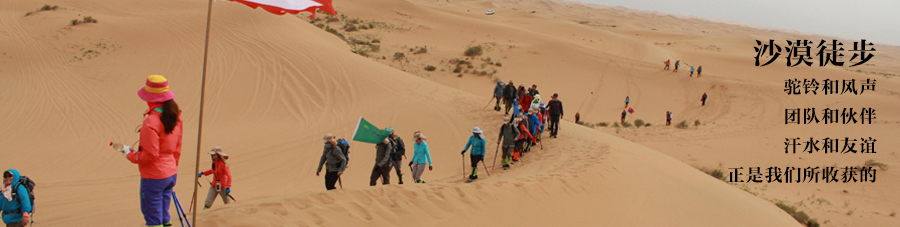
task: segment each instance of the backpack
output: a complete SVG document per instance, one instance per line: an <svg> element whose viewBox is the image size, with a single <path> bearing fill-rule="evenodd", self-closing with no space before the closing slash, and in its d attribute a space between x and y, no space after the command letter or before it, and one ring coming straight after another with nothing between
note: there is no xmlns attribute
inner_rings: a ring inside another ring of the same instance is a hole
<svg viewBox="0 0 900 227"><path fill-rule="evenodd" d="M20 176L19 182L18 182L14 185L13 186L11 190L11 196L14 200L18 200L18 192L17 194L18 185L23 185L26 189L29 196L30 202L32 206L32 210L34 210L34 206L35 196L33 191L36 184L35 182L26 176ZM21 207L15 211L13 212L16 213L22 213Z"/></svg>
<svg viewBox="0 0 900 227"><path fill-rule="evenodd" d="M341 148L342 152L346 159L349 164L349 151L350 147L349 142L345 140L342 138L341 138L337 140L337 146Z"/></svg>

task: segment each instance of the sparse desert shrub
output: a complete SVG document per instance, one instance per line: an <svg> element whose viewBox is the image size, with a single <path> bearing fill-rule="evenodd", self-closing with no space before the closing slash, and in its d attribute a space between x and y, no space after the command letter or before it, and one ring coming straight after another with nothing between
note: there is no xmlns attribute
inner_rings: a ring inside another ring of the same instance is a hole
<svg viewBox="0 0 900 227"><path fill-rule="evenodd" d="M33 12L28 12L24 15L26 16L30 16Z"/></svg>
<svg viewBox="0 0 900 227"><path fill-rule="evenodd" d="M646 123L644 127L649 127L652 125L650 123Z"/></svg>
<svg viewBox="0 0 900 227"><path fill-rule="evenodd" d="M73 19L70 21L71 25L76 25L80 23L81 22L76 19Z"/></svg>
<svg viewBox="0 0 900 227"><path fill-rule="evenodd" d="M405 57L405 54L401 52L395 52L394 55L394 59L397 60L401 59Z"/></svg>
<svg viewBox="0 0 900 227"><path fill-rule="evenodd" d="M689 127L687 122L685 121L683 121L679 123L674 127L681 129L685 129Z"/></svg>
<svg viewBox="0 0 900 227"><path fill-rule="evenodd" d="M96 23L99 22L95 19L94 19L90 16L84 16L82 22L83 23Z"/></svg>
<svg viewBox="0 0 900 227"><path fill-rule="evenodd" d="M433 71L436 70L436 67L431 65L427 65L425 68L425 70L429 71Z"/></svg>
<svg viewBox="0 0 900 227"><path fill-rule="evenodd" d="M896 217L897 213L896 211L895 211L891 213L890 216L891 217Z"/></svg>
<svg viewBox="0 0 900 227"><path fill-rule="evenodd" d="M798 212L794 206L787 205L781 202L777 202L776 205L777 206L786 212L790 215L796 220L802 224L808 224L810 223L810 219L808 215L801 211Z"/></svg>
<svg viewBox="0 0 900 227"><path fill-rule="evenodd" d="M634 121L634 125L638 128L639 128L645 125L645 123L642 119L638 119Z"/></svg>
<svg viewBox="0 0 900 227"><path fill-rule="evenodd" d="M479 45L477 46L470 47L463 53L467 56L474 57L474 56L478 56L482 54L482 47Z"/></svg>
<svg viewBox="0 0 900 227"><path fill-rule="evenodd" d="M427 53L427 48L423 47L422 47L421 48L417 50L414 54L422 54Z"/></svg>
<svg viewBox="0 0 900 227"><path fill-rule="evenodd" d="M324 23L319 23L315 25L317 27L321 29L324 28L325 24L324 26Z"/></svg>
<svg viewBox="0 0 900 227"><path fill-rule="evenodd" d="M453 73L460 73L462 71L462 67L459 65L457 65L455 69L454 68Z"/></svg>
<svg viewBox="0 0 900 227"><path fill-rule="evenodd" d="M621 126L618 122L614 122L613 127L616 128L620 128Z"/></svg>
<svg viewBox="0 0 900 227"><path fill-rule="evenodd" d="M624 122L623 121L622 126L626 128L632 127L632 124L629 122Z"/></svg>
<svg viewBox="0 0 900 227"><path fill-rule="evenodd" d="M483 75L481 76L486 75L487 75L487 72L485 71L481 71L480 70L479 75Z"/></svg>
<svg viewBox="0 0 900 227"><path fill-rule="evenodd" d="M464 75L462 74L458 74L457 77L462 77Z"/></svg>
<svg viewBox="0 0 900 227"><path fill-rule="evenodd" d="M495 62L494 65L500 67L502 67L502 64L499 62Z"/></svg>
<svg viewBox="0 0 900 227"><path fill-rule="evenodd" d="M887 170L888 168L888 166L886 164L878 162L872 159L870 159L865 162L865 166L868 167L879 167L879 169L883 170Z"/></svg>
<svg viewBox="0 0 900 227"><path fill-rule="evenodd" d="M374 39L370 42L373 43L381 43L380 39Z"/></svg>
<svg viewBox="0 0 900 227"><path fill-rule="evenodd" d="M601 122L596 125L598 125L602 127L607 127L610 125L606 122Z"/></svg>
<svg viewBox="0 0 900 227"><path fill-rule="evenodd" d="M380 45L370 45L370 48L372 52L379 52L380 50Z"/></svg>
<svg viewBox="0 0 900 227"><path fill-rule="evenodd" d="M694 125L695 127L699 127L700 124L701 126L701 122L699 120L695 120Z"/></svg>
<svg viewBox="0 0 900 227"><path fill-rule="evenodd" d="M47 11L52 10L52 7L48 5L45 5L39 10L43 11Z"/></svg>
<svg viewBox="0 0 900 227"><path fill-rule="evenodd" d="M494 83L497 83L503 81L498 77L494 77Z"/></svg>
<svg viewBox="0 0 900 227"><path fill-rule="evenodd" d="M349 32L356 31L359 29L354 25L350 25L345 27L345 31Z"/></svg>
<svg viewBox="0 0 900 227"><path fill-rule="evenodd" d="M723 180L724 178L724 172L720 169L716 169L708 173L711 176L717 179Z"/></svg>

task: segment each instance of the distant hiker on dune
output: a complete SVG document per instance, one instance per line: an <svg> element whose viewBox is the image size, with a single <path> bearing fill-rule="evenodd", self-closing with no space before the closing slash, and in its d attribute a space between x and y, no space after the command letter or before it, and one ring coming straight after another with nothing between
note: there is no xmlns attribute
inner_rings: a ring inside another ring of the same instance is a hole
<svg viewBox="0 0 900 227"><path fill-rule="evenodd" d="M705 103L708 97L706 93L706 91L702 96L701 98L702 106L705 106ZM699 78L699 73L698 76Z"/></svg>
<svg viewBox="0 0 900 227"><path fill-rule="evenodd" d="M389 138L385 138L381 143L376 144L376 148L375 163L370 178L370 186L375 186L379 178L383 179L381 184L386 185L390 184L390 171L392 167L392 160L390 156L393 150L391 146L391 142Z"/></svg>
<svg viewBox="0 0 900 227"><path fill-rule="evenodd" d="M392 161L392 165L396 172L398 180L398 184L403 184L403 176L401 170L402 160L405 156L405 145L401 137L396 134L394 130L392 130L388 138L392 139L391 140L393 151L391 154Z"/></svg>
<svg viewBox="0 0 900 227"><path fill-rule="evenodd" d="M621 123L624 123L627 113L626 109L625 111L624 109L621 115Z"/></svg>
<svg viewBox="0 0 900 227"><path fill-rule="evenodd" d="M501 110L500 103L503 96L504 87L502 83L498 81L497 84L494 89L493 94L493 95L496 100L496 104L494 108L495 111L499 111Z"/></svg>
<svg viewBox="0 0 900 227"><path fill-rule="evenodd" d="M412 167L413 177L416 183L426 183L421 177L424 172L426 163L427 162L429 171L433 170L432 161L428 145L425 141L427 139L425 135L417 131L414 135L415 140L414 149L414 155L409 165Z"/></svg>
<svg viewBox="0 0 900 227"><path fill-rule="evenodd" d="M504 92L504 94L505 114L508 115L510 110L512 109L514 105L514 101L516 100L517 96L517 92L514 84L512 80L506 85Z"/></svg>
<svg viewBox="0 0 900 227"><path fill-rule="evenodd" d="M670 64L670 59L668 59L665 61L665 65L664 70L669 70Z"/></svg>
<svg viewBox="0 0 900 227"><path fill-rule="evenodd" d="M327 190L331 190L336 189L335 185L346 168L347 160L339 146L338 146L334 136L330 134L326 134L323 138L324 147L322 155L316 172L316 176L319 176L322 169L323 165L326 167L325 184Z"/></svg>
<svg viewBox="0 0 900 227"><path fill-rule="evenodd" d="M626 96L625 103L625 107L627 108L629 104L630 100L630 97L628 96Z"/></svg>
<svg viewBox="0 0 900 227"><path fill-rule="evenodd" d="M172 203L173 189L176 183L179 162L181 153L182 141L183 123L180 117L181 111L174 100L175 96L173 92L169 90L167 79L159 75L151 75L147 79L144 87L138 91L138 96L148 104L148 109L144 114L145 118L141 126L139 148L133 152L129 150L124 151L127 158L133 163L138 164L141 177L140 191L141 209L147 226L154 226L171 225L171 218L169 212L169 207Z"/></svg>
<svg viewBox="0 0 900 227"><path fill-rule="evenodd" d="M680 64L680 60L676 60L675 67L673 71L673 72L677 72L677 71L679 68Z"/></svg>
<svg viewBox="0 0 900 227"><path fill-rule="evenodd" d="M697 73L699 78L701 76L702 70L702 65L700 66L698 66Z"/></svg>
<svg viewBox="0 0 900 227"><path fill-rule="evenodd" d="M502 165L505 170L509 169L510 164L512 160L512 154L515 148L515 143L516 139L520 136L520 132L515 125L511 121L510 117L506 117L503 121L503 125L501 127L497 142L498 146L500 145L502 139L502 144L503 156Z"/></svg>
<svg viewBox="0 0 900 227"><path fill-rule="evenodd" d="M558 100L558 93L554 93L551 98L553 99L548 102L548 106L547 108L550 115L550 138L556 138L558 133L559 123L560 118L562 118L564 114L563 111L563 106L560 100Z"/></svg>
<svg viewBox="0 0 900 227"><path fill-rule="evenodd" d="M217 196L221 196L224 203L228 204L232 202L230 196L232 179L230 169L226 162L229 157L226 153L223 152L221 147L215 146L209 153L213 162L211 169L198 174L198 177L213 174L213 180L210 184L210 186L205 203L204 209L209 209L213 204Z"/></svg>
<svg viewBox="0 0 900 227"><path fill-rule="evenodd" d="M580 123L580 112L576 112L575 116L576 122L576 123Z"/></svg>
<svg viewBox="0 0 900 227"><path fill-rule="evenodd" d="M485 149L486 144L485 139L483 132L480 128L476 126L471 131L473 134L468 140L464 149L460 154L464 155L471 145L472 149L472 154L471 152L470 157L472 172L469 176L468 181L473 181L478 178L477 171L477 164L484 161Z"/></svg>
<svg viewBox="0 0 900 227"><path fill-rule="evenodd" d="M672 113L671 111L667 111L666 116L666 126L669 126L671 123L672 117Z"/></svg>
<svg viewBox="0 0 900 227"><path fill-rule="evenodd" d="M692 76L694 72L694 68L695 67L691 66L690 71L690 76L688 77L692 77ZM699 78L699 73L698 76Z"/></svg>

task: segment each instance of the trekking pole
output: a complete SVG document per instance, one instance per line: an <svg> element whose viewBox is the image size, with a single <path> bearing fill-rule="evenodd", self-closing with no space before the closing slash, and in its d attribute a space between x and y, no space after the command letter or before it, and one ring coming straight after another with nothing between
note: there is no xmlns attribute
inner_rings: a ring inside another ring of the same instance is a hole
<svg viewBox="0 0 900 227"><path fill-rule="evenodd" d="M179 214L179 219L182 223L182 226L184 226L184 223L187 222L187 226L190 227L191 227L191 225L190 220L187 220L187 216L186 213L180 203L174 191L172 192L173 202L174 200L176 206L176 210ZM184 219L181 218L183 217Z"/></svg>
<svg viewBox="0 0 900 227"><path fill-rule="evenodd" d="M493 169L494 168L496 164L496 160L500 147L499 143L498 146L495 152L495 155L491 169ZM487 168L486 166L485 168Z"/></svg>
<svg viewBox="0 0 900 227"><path fill-rule="evenodd" d="M482 158L481 162L485 168L485 172L489 175L487 176L490 176L490 174L487 167L485 162L484 162Z"/></svg>
<svg viewBox="0 0 900 227"><path fill-rule="evenodd" d="M236 200L230 193L226 195L231 198L235 203L236 201Z"/></svg>
<svg viewBox="0 0 900 227"><path fill-rule="evenodd" d="M343 188L342 185L341 177L338 177L338 182L341 189Z"/></svg>
<svg viewBox="0 0 900 227"><path fill-rule="evenodd" d="M467 178L465 174L466 171L465 168L464 154L461 154L461 159L463 168L462 169L463 175L465 180Z"/></svg>
<svg viewBox="0 0 900 227"><path fill-rule="evenodd" d="M489 107L490 102L494 100L495 97L492 96L491 100L489 100L489 101L485 107L483 107L483 109L487 107L488 105Z"/></svg>
<svg viewBox="0 0 900 227"><path fill-rule="evenodd" d="M190 205L188 210L192 210L193 213L193 208L194 202L196 199L197 195L193 195L192 197L191 204L192 205ZM195 181L198 185L198 186L202 188L202 184L201 186L200 182Z"/></svg>

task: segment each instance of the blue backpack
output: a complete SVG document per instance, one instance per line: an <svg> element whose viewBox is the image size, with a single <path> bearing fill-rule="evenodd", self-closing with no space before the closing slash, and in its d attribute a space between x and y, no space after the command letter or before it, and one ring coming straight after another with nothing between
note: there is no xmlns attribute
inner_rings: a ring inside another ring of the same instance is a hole
<svg viewBox="0 0 900 227"><path fill-rule="evenodd" d="M30 202L32 206L32 212L34 208L35 195L33 191L36 184L35 182L26 176L20 176L19 181L12 186L11 191L11 196L15 202L18 200L18 194L17 190L19 185L23 185L26 189L29 196ZM22 213L21 207L13 213Z"/></svg>
<svg viewBox="0 0 900 227"><path fill-rule="evenodd" d="M337 146L341 148L343 154L347 160L348 164L349 162L349 151L350 147L349 142L345 140L342 138L341 138L337 140Z"/></svg>

